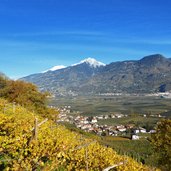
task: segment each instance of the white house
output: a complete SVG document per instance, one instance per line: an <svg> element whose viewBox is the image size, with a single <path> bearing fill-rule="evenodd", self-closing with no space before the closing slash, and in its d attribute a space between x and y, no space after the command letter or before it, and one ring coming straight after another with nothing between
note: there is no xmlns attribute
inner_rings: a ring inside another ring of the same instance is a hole
<svg viewBox="0 0 171 171"><path fill-rule="evenodd" d="M156 130L150 130L149 133L156 133Z"/></svg>
<svg viewBox="0 0 171 171"><path fill-rule="evenodd" d="M91 122L93 123L97 123L97 119L95 118L93 118Z"/></svg>
<svg viewBox="0 0 171 171"><path fill-rule="evenodd" d="M139 128L141 133L146 133L146 129L141 127Z"/></svg>
<svg viewBox="0 0 171 171"><path fill-rule="evenodd" d="M134 132L135 134L140 133L140 130L139 129L135 129Z"/></svg>
<svg viewBox="0 0 171 171"><path fill-rule="evenodd" d="M96 117L99 119L103 119L103 116L101 115Z"/></svg>
<svg viewBox="0 0 171 171"><path fill-rule="evenodd" d="M132 140L139 140L139 136L137 135L132 135Z"/></svg>

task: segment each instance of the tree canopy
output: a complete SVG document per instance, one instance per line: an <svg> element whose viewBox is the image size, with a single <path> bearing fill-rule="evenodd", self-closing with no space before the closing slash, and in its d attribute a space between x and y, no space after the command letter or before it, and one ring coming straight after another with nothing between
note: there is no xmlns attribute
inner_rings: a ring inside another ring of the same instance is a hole
<svg viewBox="0 0 171 171"><path fill-rule="evenodd" d="M166 170L167 171L171 170L171 120L169 119L167 120L163 120L157 124L156 133L152 134L152 143L154 146L154 148L158 155L158 163L162 170Z"/></svg>
<svg viewBox="0 0 171 171"><path fill-rule="evenodd" d="M0 97L2 97L6 99L10 102L15 102L13 103L19 104L24 107L32 111L35 111L44 115L48 115L47 116L51 113L56 113L52 109L48 109L47 106L46 101L47 103L47 96L49 95L47 92L43 93L39 91L37 87L33 84L18 80L14 81L15 80L10 80L2 76L0 76Z"/></svg>

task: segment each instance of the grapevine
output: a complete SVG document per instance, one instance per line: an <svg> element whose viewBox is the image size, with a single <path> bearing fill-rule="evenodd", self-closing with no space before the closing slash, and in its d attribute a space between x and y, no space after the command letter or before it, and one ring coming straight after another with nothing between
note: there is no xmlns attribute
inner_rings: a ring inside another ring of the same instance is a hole
<svg viewBox="0 0 171 171"><path fill-rule="evenodd" d="M118 155L113 149L102 146L98 142L94 142L90 139L83 138L78 134L70 131L63 126L57 124L50 120L48 120L38 127L38 132L37 139L34 139L33 134L34 123L36 117L40 123L46 119L41 116L31 112L20 106L16 104L15 111L12 109L12 105L6 101L0 98L0 168L3 170L52 170L63 168L63 170L70 171L74 170L77 171L83 171L87 169L87 168L91 171L101 171L106 168L115 164L122 162L124 162L124 164L115 168L119 171L147 171L152 169L139 163L128 157L124 156ZM6 106L6 109L4 113L4 106Z"/></svg>

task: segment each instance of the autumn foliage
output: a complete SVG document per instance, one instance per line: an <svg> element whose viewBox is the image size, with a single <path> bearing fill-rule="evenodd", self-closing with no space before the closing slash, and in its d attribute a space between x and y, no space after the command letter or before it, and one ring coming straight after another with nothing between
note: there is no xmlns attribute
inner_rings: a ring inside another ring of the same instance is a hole
<svg viewBox="0 0 171 171"><path fill-rule="evenodd" d="M170 171L171 169L171 120L170 119L164 120L163 120L157 124L156 133L155 132L152 136L152 143L155 150L158 156L158 162L159 168L160 166L163 171Z"/></svg>
<svg viewBox="0 0 171 171"><path fill-rule="evenodd" d="M11 104L4 100L0 99L0 170L56 170L58 171L62 169L64 171L83 171L88 169L90 171L101 171L107 167L123 162L124 164L115 168L119 171L136 171L140 170L143 171L147 171L151 169L143 165L126 156L119 155L113 150L109 148L103 146L91 139L87 139L75 133L68 130L64 127L56 124L53 121L49 120L44 123L38 127L37 134L37 138L36 140L33 133L33 129L35 125L35 118L37 118L39 124L45 119L38 114L33 113L18 105L13 112L12 108L13 104ZM4 104L9 108L4 112Z"/></svg>
<svg viewBox="0 0 171 171"><path fill-rule="evenodd" d="M18 80L16 81L7 79L7 78L0 76L0 97L7 99L10 102L21 105L21 106L26 108L31 111L34 111L46 117L53 117L57 112L52 109L49 109L47 106L47 96L49 95L46 91L45 93L39 92L38 88L34 85L30 83L27 83L23 81Z"/></svg>

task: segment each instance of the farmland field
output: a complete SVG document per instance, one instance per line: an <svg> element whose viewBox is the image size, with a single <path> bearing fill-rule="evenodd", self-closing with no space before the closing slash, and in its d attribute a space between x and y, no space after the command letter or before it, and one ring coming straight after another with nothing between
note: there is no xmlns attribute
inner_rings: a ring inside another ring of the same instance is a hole
<svg viewBox="0 0 171 171"><path fill-rule="evenodd" d="M96 115L106 114L112 112L117 112L125 114L157 114L166 113L168 117L170 117L171 105L171 99L166 99L159 97L138 96L128 96L124 95L126 96L97 96L77 97L60 97L53 100L51 100L50 105L58 106L59 107L67 105L70 105L72 110L74 111L78 111L83 115L91 116Z"/></svg>
<svg viewBox="0 0 171 171"><path fill-rule="evenodd" d="M154 125L162 118L154 117L144 117L139 115L133 116L129 115L131 116L120 118L112 118L100 120L97 122L102 125L106 124L107 125L111 125L115 126L119 124L123 124L124 125L129 124L133 124L138 125L142 127L146 125L148 122L148 124L153 126L154 128Z"/></svg>
<svg viewBox="0 0 171 171"><path fill-rule="evenodd" d="M133 141L126 139L124 139L120 137L111 137L105 136L107 137L102 137L101 143L105 145L106 144L114 149L118 153L122 155L126 155L131 157L138 161L139 162L141 162L150 166L154 166L155 164L155 157L154 152L152 146L149 141L145 140L139 140Z"/></svg>

